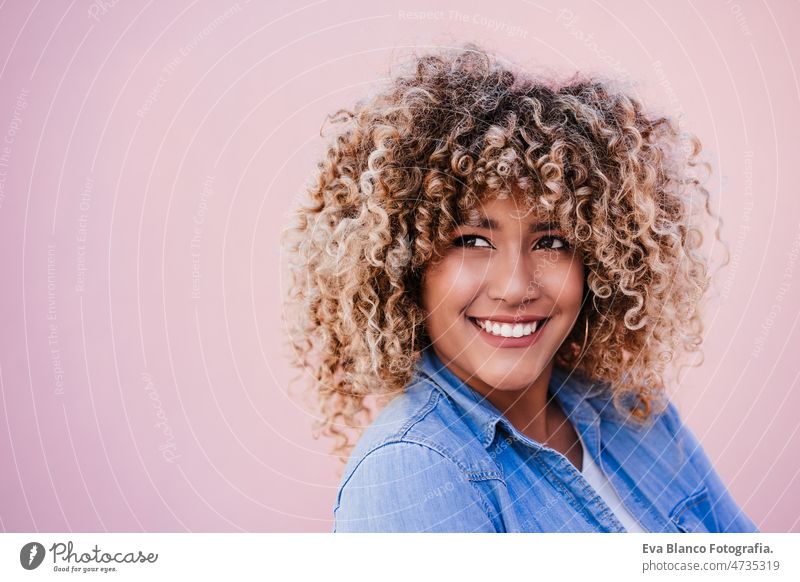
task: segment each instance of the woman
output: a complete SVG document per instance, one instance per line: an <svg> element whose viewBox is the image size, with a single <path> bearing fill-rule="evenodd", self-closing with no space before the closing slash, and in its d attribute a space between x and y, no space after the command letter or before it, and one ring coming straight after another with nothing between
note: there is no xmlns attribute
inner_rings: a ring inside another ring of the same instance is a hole
<svg viewBox="0 0 800 582"><path fill-rule="evenodd" d="M707 264L701 253L700 220L709 218L707 192L692 173L701 146L693 137L686 153L673 121L646 113L639 102L595 80L575 78L563 83L536 78L502 63L472 44L463 49L420 56L411 71L393 76L386 87L333 118L345 126L328 149L309 192L312 204L300 210L290 250L296 261L291 328L297 366L313 371L322 417L316 428L338 439L337 451L349 455L334 505L335 531L480 531L487 532L758 531L739 508L665 394L666 364L680 362L701 349L702 329L698 306L708 285ZM375 396L383 408L369 423ZM351 438L368 424L354 448Z"/></svg>

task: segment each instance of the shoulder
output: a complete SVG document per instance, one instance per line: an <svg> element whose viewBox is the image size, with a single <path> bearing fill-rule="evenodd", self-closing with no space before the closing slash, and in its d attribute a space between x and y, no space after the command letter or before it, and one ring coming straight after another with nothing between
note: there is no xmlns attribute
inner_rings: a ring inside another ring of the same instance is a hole
<svg viewBox="0 0 800 582"><path fill-rule="evenodd" d="M496 467L478 437L463 419L462 415L447 397L435 386L426 380L416 378L402 393L389 402L364 432L352 452L345 468L342 481L346 481L349 476L367 456L380 456L373 453L391 444L402 443L416 445L416 447L389 447L390 450L429 450L448 460L466 474L484 473Z"/></svg>
<svg viewBox="0 0 800 582"><path fill-rule="evenodd" d="M682 466L686 460L685 453L686 429L675 402L666 394L662 394L659 400L653 403L654 408L644 420L636 419L615 407L611 392L604 392L588 399L589 407L599 420L603 435L608 441L632 447L634 453L652 452L662 459L666 459L674 466ZM635 396L631 395L622 405L626 408L632 405Z"/></svg>
<svg viewBox="0 0 800 582"><path fill-rule="evenodd" d="M635 402L635 394L623 399L620 409L615 406L613 396L607 386L588 383L582 380L576 380L574 394L582 394L586 404L581 406L578 418L585 425L599 423L601 446L614 455L625 460L626 466L635 472L645 472L649 475L655 475L676 487L686 490L699 485L700 479L694 468L693 455L702 450L691 432L684 423L676 403L664 392L653 404L653 409L646 419L639 421L623 411Z"/></svg>
<svg viewBox="0 0 800 582"><path fill-rule="evenodd" d="M570 403L573 410L578 408L578 401L586 402L579 409L578 416L590 420L595 419L615 432L626 432L632 439L645 438L651 441L663 438L672 444L681 439L684 426L681 417L673 400L664 392L654 396L651 402L652 410L645 420L638 420L626 411L636 405L637 395L632 393L625 394L619 397L619 409L615 403L614 393L607 382L592 381L578 374L570 375L561 369L554 371L554 377L559 378L564 387L564 398Z"/></svg>
<svg viewBox="0 0 800 582"><path fill-rule="evenodd" d="M427 445L401 440L385 443L365 455L342 483L334 510L334 532L491 532L498 530L494 520L495 514L486 497L453 460Z"/></svg>
<svg viewBox="0 0 800 582"><path fill-rule="evenodd" d="M353 451L342 476L334 507L335 531L494 531L493 512L477 482L501 477L486 451L439 390L423 381L416 381L388 404L362 436Z"/></svg>
<svg viewBox="0 0 800 582"><path fill-rule="evenodd" d="M601 440L610 457L623 460L625 472L635 477L638 489L651 499L656 508L684 531L731 531L727 521L731 503L699 441L684 421L675 402L665 394L660 406L643 423L606 416L601 419Z"/></svg>
<svg viewBox="0 0 800 582"><path fill-rule="evenodd" d="M674 466L678 467L677 475L683 481L686 492L692 489L687 498L677 505L670 514L673 519L683 531L758 532L758 527L746 514L733 497L715 468L713 463L705 451L697 434L684 422L675 403L670 400L659 418L662 429L672 446L668 448Z"/></svg>

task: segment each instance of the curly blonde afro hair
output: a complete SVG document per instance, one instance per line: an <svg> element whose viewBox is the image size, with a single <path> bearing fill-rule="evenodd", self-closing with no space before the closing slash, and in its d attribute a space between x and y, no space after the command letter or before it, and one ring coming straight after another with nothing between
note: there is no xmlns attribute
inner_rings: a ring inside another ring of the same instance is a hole
<svg viewBox="0 0 800 582"><path fill-rule="evenodd" d="M294 366L311 373L320 411L314 434L336 437L334 451L346 458L359 431L374 417L369 402L380 402L400 393L410 380L420 353L429 343L419 294L424 270L440 258L459 219L492 196L508 192L552 216L584 258L586 299L574 328L555 356L556 364L608 387L616 407L641 422L664 408L665 364L700 350L703 331L698 306L709 284L708 265L701 252L703 221L710 216L709 197L696 174L700 144L692 135L685 139L672 119L647 113L639 101L595 79L577 76L560 83L520 71L472 44L415 57L410 66L353 107L327 117L338 128L308 188L309 203L298 210L295 224L285 232L293 279L285 312Z"/></svg>

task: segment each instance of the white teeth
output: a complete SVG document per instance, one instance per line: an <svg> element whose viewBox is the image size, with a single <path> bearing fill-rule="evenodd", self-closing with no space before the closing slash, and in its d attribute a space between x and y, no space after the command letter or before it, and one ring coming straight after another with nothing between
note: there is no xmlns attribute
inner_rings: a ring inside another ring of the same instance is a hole
<svg viewBox="0 0 800 582"><path fill-rule="evenodd" d="M539 321L524 323L511 324L494 322L487 320L476 320L479 326L486 331L494 335L505 337L514 337L516 338L530 335L537 330Z"/></svg>

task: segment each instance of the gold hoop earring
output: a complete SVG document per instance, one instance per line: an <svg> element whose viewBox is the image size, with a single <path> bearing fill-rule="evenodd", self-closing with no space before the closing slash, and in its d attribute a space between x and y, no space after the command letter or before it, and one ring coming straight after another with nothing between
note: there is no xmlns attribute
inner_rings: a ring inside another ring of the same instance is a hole
<svg viewBox="0 0 800 582"><path fill-rule="evenodd" d="M585 351L588 339L588 316L585 320L585 331L583 344L581 349L577 357L577 360L581 360L585 354Z"/></svg>

